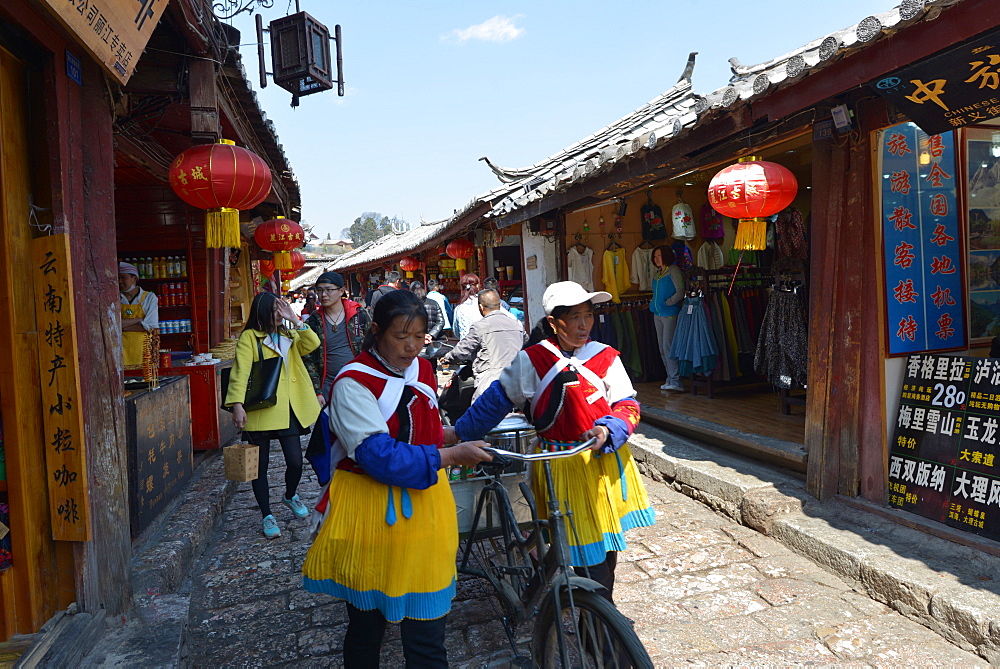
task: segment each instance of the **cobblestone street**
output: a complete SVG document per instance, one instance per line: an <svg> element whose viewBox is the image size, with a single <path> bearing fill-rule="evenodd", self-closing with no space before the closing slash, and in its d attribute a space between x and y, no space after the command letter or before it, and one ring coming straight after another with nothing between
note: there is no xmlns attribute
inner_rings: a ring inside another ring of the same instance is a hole
<svg viewBox="0 0 1000 669"><path fill-rule="evenodd" d="M727 519L661 483L646 480L659 517L656 526L630 533L630 547L619 562L616 598L619 608L635 622L636 630L657 666L696 664L709 666L830 664L860 666L986 666L982 659L952 646L935 633L855 591L852 586L771 539ZM248 484L242 484L220 521L213 541L194 567L188 635L188 659L193 666L340 666L340 644L347 624L344 604L301 590L300 568L309 545L306 521L296 520L279 502L282 458L275 452L271 461L272 498L283 536L270 542L261 535L258 512ZM449 620L448 647L452 667L506 666L512 655L505 636L479 582L462 580ZM383 654L383 667L403 665L397 626L389 626ZM317 484L308 469L299 493L309 503L318 492ZM522 643L530 630L526 624L520 631Z"/></svg>

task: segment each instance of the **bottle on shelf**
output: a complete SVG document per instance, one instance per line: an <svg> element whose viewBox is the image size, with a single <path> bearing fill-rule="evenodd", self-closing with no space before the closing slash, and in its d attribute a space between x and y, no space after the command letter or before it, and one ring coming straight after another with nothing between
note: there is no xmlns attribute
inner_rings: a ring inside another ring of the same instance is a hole
<svg viewBox="0 0 1000 669"><path fill-rule="evenodd" d="M187 278L187 262L185 257L181 255L180 262L180 273L179 278Z"/></svg>

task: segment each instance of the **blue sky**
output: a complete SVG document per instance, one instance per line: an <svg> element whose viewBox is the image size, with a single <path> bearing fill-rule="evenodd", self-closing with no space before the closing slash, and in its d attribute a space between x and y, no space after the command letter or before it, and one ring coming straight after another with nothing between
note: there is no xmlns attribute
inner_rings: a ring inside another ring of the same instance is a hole
<svg viewBox="0 0 1000 669"><path fill-rule="evenodd" d="M302 9L330 27L342 25L346 97L339 98L334 90L302 98L298 109L289 108L290 95L272 83L258 93L265 111L272 120L302 189L303 221L335 237L364 211L376 211L413 222L440 220L499 183L479 157L484 155L503 167L525 167L583 138L669 89L682 73L689 51L699 52L693 78L694 91L707 93L727 84L730 74L728 59L734 56L747 65L769 60L824 35L896 6L899 0L773 0L757 3L717 0L501 2L338 2L299 0ZM253 19L244 14L233 22L242 31L241 50L251 83L258 85ZM275 0L275 7L263 10L264 23L294 11L294 2Z"/></svg>

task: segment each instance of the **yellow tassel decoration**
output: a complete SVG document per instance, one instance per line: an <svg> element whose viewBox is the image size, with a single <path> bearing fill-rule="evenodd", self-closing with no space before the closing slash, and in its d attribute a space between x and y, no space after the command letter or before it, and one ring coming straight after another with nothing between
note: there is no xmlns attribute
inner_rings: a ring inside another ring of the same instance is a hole
<svg viewBox="0 0 1000 669"><path fill-rule="evenodd" d="M221 208L206 210L206 248L239 248L241 244L240 235L239 210L231 208Z"/></svg>
<svg viewBox="0 0 1000 669"><path fill-rule="evenodd" d="M739 220L736 237L734 244L734 248L740 250L765 250L766 244L767 220L762 218L741 218Z"/></svg>
<svg viewBox="0 0 1000 669"><path fill-rule="evenodd" d="M455 260L455 266L457 271L463 271L467 269L467 264L465 258L460 258Z"/></svg>
<svg viewBox="0 0 1000 669"><path fill-rule="evenodd" d="M289 251L276 251L273 255L273 260L275 268L279 270L291 270L293 269L291 257Z"/></svg>

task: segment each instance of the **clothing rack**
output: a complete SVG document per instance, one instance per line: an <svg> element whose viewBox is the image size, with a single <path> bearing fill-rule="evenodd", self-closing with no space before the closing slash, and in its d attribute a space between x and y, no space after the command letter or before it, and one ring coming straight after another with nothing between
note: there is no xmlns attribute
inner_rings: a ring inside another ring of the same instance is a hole
<svg viewBox="0 0 1000 669"><path fill-rule="evenodd" d="M713 289L724 289L727 294L736 286L744 287L749 285L764 288L770 286L773 282L773 276L770 270L758 267L741 265L737 267L726 267L716 270L698 268L694 275L700 279L700 285L692 283L688 286L689 293L694 289L706 295ZM728 386L734 386L753 382L755 374L752 373L741 375L741 381L717 381L714 374L692 374L690 381L690 393L696 396L699 390L703 391L708 399L714 399L715 384L724 382Z"/></svg>

